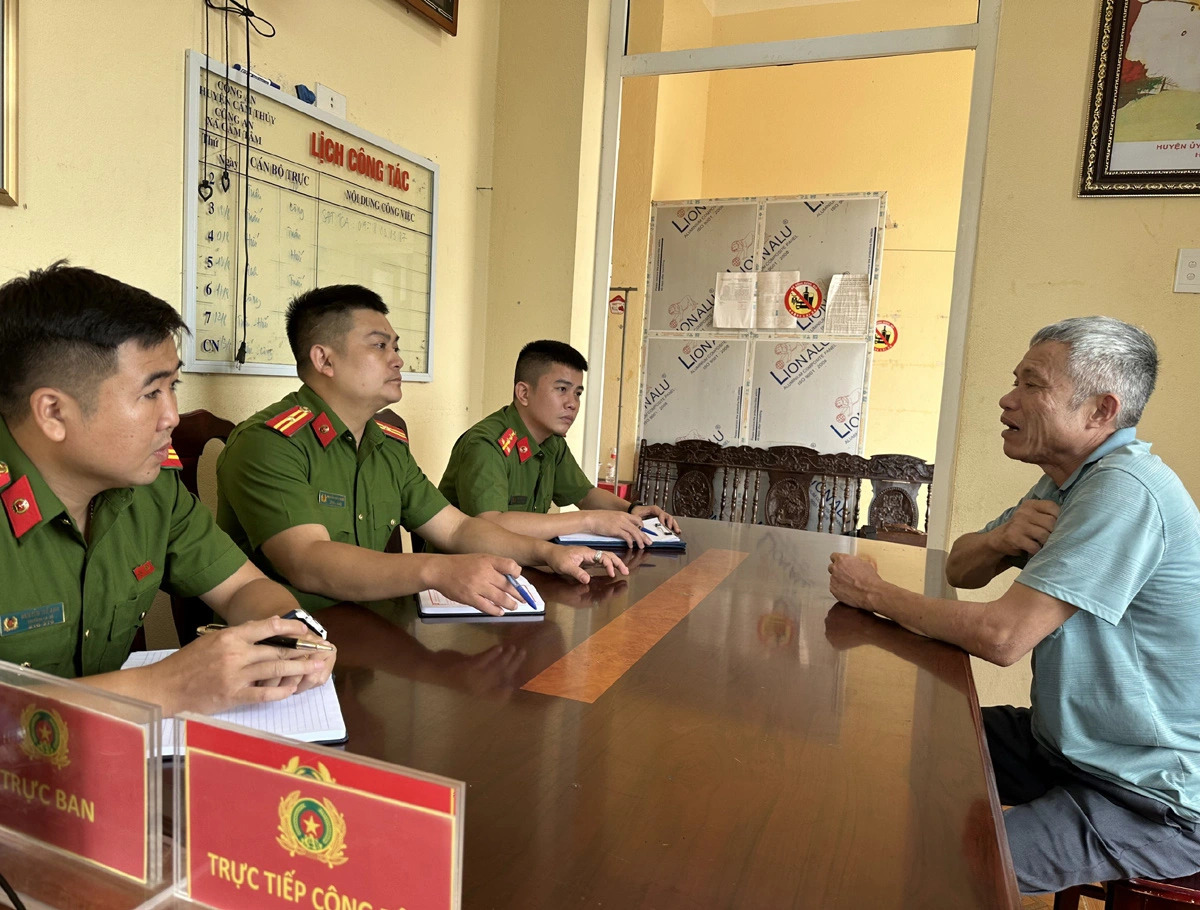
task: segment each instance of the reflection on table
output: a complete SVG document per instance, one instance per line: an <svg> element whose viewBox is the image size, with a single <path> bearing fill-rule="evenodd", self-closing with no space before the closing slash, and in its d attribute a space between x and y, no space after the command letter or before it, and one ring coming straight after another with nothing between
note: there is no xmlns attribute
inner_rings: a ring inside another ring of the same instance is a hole
<svg viewBox="0 0 1200 910"><path fill-rule="evenodd" d="M596 579L587 587L534 570L527 573L549 604L542 622L424 624L410 599L370 607L339 605L320 615L339 647L338 685L350 735L347 750L467 781L463 907L916 907L1012 907L1018 901L983 752L969 664L963 652L831 602L826 569L829 551L855 548L875 555L887 577L912 588L942 587L939 555L912 547L764 527L686 520L686 554L643 553L628 580Z"/></svg>

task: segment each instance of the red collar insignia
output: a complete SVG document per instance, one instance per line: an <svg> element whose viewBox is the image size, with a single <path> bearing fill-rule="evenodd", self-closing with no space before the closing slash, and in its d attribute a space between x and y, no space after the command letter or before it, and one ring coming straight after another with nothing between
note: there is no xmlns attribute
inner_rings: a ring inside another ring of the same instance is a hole
<svg viewBox="0 0 1200 910"><path fill-rule="evenodd" d="M169 447L167 456L159 466L167 469L182 469L182 462L176 451L173 447Z"/></svg>
<svg viewBox="0 0 1200 910"><path fill-rule="evenodd" d="M323 448L326 448L337 437L333 426L325 411L323 412L312 421L312 428Z"/></svg>
<svg viewBox="0 0 1200 910"><path fill-rule="evenodd" d="M287 437L291 437L314 418L313 411L301 405L297 405L265 421L266 425Z"/></svg>
<svg viewBox="0 0 1200 910"><path fill-rule="evenodd" d="M148 561L132 569L136 581L141 581L150 575L154 572L154 567L151 561Z"/></svg>
<svg viewBox="0 0 1200 910"><path fill-rule="evenodd" d="M28 476L23 476L0 494L0 499L14 535L18 539L40 522L42 518L40 511L32 492Z"/></svg>
<svg viewBox="0 0 1200 910"><path fill-rule="evenodd" d="M517 444L517 449L520 463L524 463L532 454L530 449L527 437L522 437Z"/></svg>
<svg viewBox="0 0 1200 910"><path fill-rule="evenodd" d="M394 440L408 445L409 441L405 431L398 427L376 420L375 422L385 435Z"/></svg>
<svg viewBox="0 0 1200 910"><path fill-rule="evenodd" d="M0 460L0 490L4 489L12 480L8 465L4 462Z"/></svg>
<svg viewBox="0 0 1200 910"><path fill-rule="evenodd" d="M506 457L510 455L517 440L516 432L511 428L507 428L497 441L501 449Z"/></svg>

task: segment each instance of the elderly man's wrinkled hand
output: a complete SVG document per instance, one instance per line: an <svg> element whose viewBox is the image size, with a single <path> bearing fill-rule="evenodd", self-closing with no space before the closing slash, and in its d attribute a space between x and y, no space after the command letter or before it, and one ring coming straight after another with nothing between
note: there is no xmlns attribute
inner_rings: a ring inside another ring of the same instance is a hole
<svg viewBox="0 0 1200 910"><path fill-rule="evenodd" d="M1045 544L1056 525L1060 510L1058 504L1046 500L1030 499L1020 504L1008 521L996 528L999 549L1005 556L1018 557L1031 556L1037 553Z"/></svg>
<svg viewBox="0 0 1200 910"><path fill-rule="evenodd" d="M868 601L871 590L881 581L874 559L868 556L854 556L847 553L831 553L831 558L828 570L830 575L830 592L840 602L848 606L869 610Z"/></svg>

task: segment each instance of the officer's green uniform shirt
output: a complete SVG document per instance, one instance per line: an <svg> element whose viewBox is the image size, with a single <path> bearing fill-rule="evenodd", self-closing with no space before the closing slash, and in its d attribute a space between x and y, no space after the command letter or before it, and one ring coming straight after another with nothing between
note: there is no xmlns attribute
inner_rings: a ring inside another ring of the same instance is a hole
<svg viewBox="0 0 1200 910"><path fill-rule="evenodd" d="M475 516L488 511L548 513L551 502L559 506L577 504L594 488L576 462L563 437L552 435L540 445L532 439L514 404L510 404L475 424L456 441L439 488L445 497L467 515ZM512 433L507 448L501 441L509 429ZM528 454L522 459L522 442L528 447Z"/></svg>
<svg viewBox="0 0 1200 910"><path fill-rule="evenodd" d="M64 506L14 440L4 420L0 418L0 493L6 517L0 520L0 659L22 664L66 678L118 670L128 654L134 637L159 588L187 598L209 592L236 572L246 561L245 555L214 525L212 516L182 484L177 471L164 469L150 485L108 490L96 496L93 505L90 542L85 540ZM23 479L29 483L28 495L24 495Z"/></svg>
<svg viewBox="0 0 1200 910"><path fill-rule="evenodd" d="M260 549L264 541L289 528L309 524L323 524L332 540L382 552L398 523L411 530L425 524L448 504L416 464L407 445L385 434L375 422L369 420L357 447L351 432L317 394L306 385L236 426L217 462L218 484L217 522L266 574L288 587L305 609L320 609L339 601L294 589L270 563ZM313 415L300 426L289 425L291 436L267 425L268 421L299 406Z"/></svg>

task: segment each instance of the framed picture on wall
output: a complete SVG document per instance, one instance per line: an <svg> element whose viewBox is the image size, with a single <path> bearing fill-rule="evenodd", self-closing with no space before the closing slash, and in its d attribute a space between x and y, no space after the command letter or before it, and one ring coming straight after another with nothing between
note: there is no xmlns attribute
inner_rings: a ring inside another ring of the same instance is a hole
<svg viewBox="0 0 1200 910"><path fill-rule="evenodd" d="M1080 196L1133 196L1200 195L1200 6L1175 0L1102 0L1080 190Z"/></svg>
<svg viewBox="0 0 1200 910"><path fill-rule="evenodd" d="M16 154L17 140L16 117L17 103L16 84L17 62L17 0L0 0L0 204L16 205Z"/></svg>
<svg viewBox="0 0 1200 910"><path fill-rule="evenodd" d="M429 19L452 35L456 36L459 18L459 0L400 0L407 6Z"/></svg>

